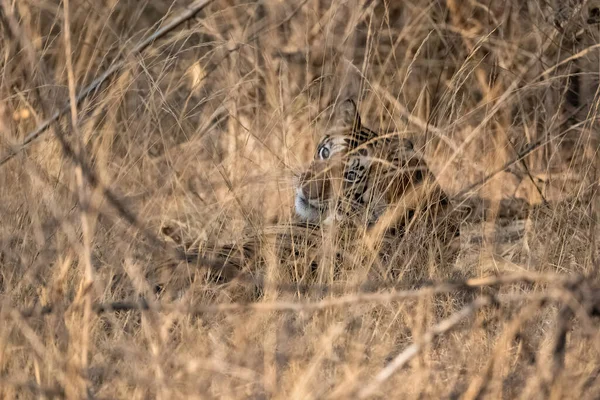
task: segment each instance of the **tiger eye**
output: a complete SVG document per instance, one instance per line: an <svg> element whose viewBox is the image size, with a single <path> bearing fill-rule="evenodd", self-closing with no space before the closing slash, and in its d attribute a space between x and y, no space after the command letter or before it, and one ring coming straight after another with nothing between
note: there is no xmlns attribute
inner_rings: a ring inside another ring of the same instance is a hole
<svg viewBox="0 0 600 400"><path fill-rule="evenodd" d="M330 155L330 152L328 148L326 147L322 147L319 151L319 157L323 160L328 159Z"/></svg>

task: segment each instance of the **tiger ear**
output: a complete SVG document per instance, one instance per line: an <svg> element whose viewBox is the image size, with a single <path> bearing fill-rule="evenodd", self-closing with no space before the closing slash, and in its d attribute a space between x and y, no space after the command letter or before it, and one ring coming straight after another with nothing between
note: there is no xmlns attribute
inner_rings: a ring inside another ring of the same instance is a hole
<svg viewBox="0 0 600 400"><path fill-rule="evenodd" d="M343 57L339 66L338 65L339 93L339 99L353 99L358 103L362 99L363 85L365 82L365 78L359 69L349 60Z"/></svg>
<svg viewBox="0 0 600 400"><path fill-rule="evenodd" d="M361 85L363 81L363 77L359 69L350 61L343 57L337 68L339 90L338 96L339 102L337 102L335 109L334 116L336 125L341 126L346 129L350 129L355 132L361 131L361 119L358 110L357 103L361 98Z"/></svg>
<svg viewBox="0 0 600 400"><path fill-rule="evenodd" d="M350 129L355 132L360 131L361 127L361 121L357 106L353 99L346 99L336 105L334 115L334 122L336 126L342 127L346 129Z"/></svg>

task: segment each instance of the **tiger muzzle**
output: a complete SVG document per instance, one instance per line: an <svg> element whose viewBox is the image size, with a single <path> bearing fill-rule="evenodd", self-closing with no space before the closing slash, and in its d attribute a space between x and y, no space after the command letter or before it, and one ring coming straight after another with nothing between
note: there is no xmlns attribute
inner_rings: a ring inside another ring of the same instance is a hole
<svg viewBox="0 0 600 400"><path fill-rule="evenodd" d="M329 201L332 197L336 182L334 175L337 170L336 166L325 162L313 162L310 166L308 170L301 174L298 180L298 185L296 191L296 198L295 205L297 215L305 220L314 221L324 218L328 208Z"/></svg>
<svg viewBox="0 0 600 400"><path fill-rule="evenodd" d="M302 174L300 178L300 186L303 196L308 200L312 202L325 202L331 191L331 179L330 175L325 167L324 163L314 163L309 170Z"/></svg>

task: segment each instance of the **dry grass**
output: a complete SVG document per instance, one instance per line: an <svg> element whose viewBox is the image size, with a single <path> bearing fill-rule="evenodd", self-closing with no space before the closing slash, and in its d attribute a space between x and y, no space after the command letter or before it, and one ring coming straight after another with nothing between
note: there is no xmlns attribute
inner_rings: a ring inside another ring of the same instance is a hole
<svg viewBox="0 0 600 400"><path fill-rule="evenodd" d="M600 12L596 1L377 1L267 0L260 2L217 1L143 49L136 45L184 11L187 1L131 0L0 0L0 158L7 160L0 167L0 397L5 398L468 398L600 398L598 199L598 107ZM404 240L392 243L350 242L325 234L316 249L300 248L283 260L268 239L250 270L251 281L216 284L198 265L179 263L166 277L157 272L173 253L159 234L164 226L175 227L182 238L198 245L233 242L245 236L264 238L291 219L293 178L311 158L330 103L343 89L338 70L341 59L350 59L363 72L361 111L366 126L412 138L443 186L458 202L466 196L487 200L486 222L464 222L458 259L441 260L429 232L416 226ZM31 145L20 147L29 134L60 109L66 111ZM80 102L72 101L88 85L112 67L119 71ZM499 217L516 201L533 206L525 218L509 220ZM315 251L320 262L310 266Z"/></svg>

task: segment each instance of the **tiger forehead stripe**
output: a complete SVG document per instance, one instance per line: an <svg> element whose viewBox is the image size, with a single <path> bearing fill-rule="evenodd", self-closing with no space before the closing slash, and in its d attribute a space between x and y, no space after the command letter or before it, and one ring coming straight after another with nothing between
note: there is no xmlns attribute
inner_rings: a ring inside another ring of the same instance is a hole
<svg viewBox="0 0 600 400"><path fill-rule="evenodd" d="M361 143L361 141L354 138L348 138L346 139L345 139L347 147L351 149L354 149L358 147Z"/></svg>
<svg viewBox="0 0 600 400"><path fill-rule="evenodd" d="M354 149L365 143L377 138L377 134L374 132L363 128L360 132L355 132L350 136L345 139L347 145L350 149Z"/></svg>
<svg viewBox="0 0 600 400"><path fill-rule="evenodd" d="M362 143L367 142L377 137L377 133L374 132L363 127L360 131L354 131L348 139L348 143L350 148L355 148Z"/></svg>

